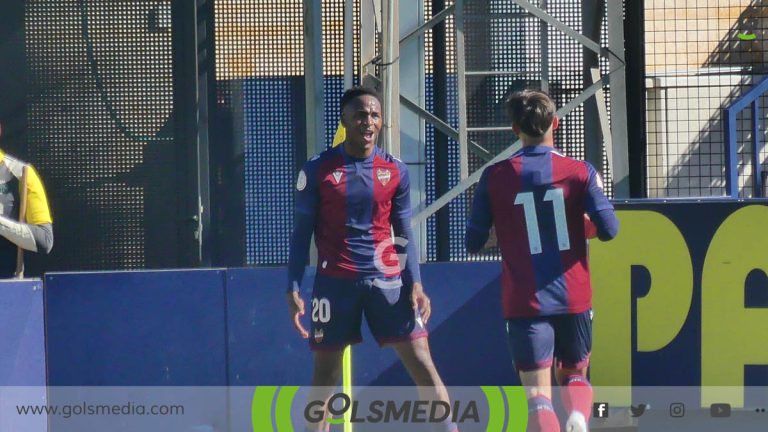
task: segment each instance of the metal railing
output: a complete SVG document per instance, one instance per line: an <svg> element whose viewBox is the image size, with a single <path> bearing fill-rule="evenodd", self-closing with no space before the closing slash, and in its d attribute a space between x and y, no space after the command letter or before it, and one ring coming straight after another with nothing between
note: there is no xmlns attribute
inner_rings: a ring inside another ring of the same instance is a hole
<svg viewBox="0 0 768 432"><path fill-rule="evenodd" d="M759 98L768 92L768 77L765 77L751 89L732 104L723 110L725 122L726 193L730 198L739 198L738 175L737 130L737 115L751 104L752 110L752 147L753 183L753 197L763 197L763 179L760 155L763 145L760 139L760 119Z"/></svg>

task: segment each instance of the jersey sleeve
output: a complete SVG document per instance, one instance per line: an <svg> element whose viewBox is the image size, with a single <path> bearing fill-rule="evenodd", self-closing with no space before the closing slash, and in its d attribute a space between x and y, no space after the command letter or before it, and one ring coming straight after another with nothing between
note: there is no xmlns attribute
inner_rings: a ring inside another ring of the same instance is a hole
<svg viewBox="0 0 768 432"><path fill-rule="evenodd" d="M298 291L303 278L309 255L309 250L314 229L319 198L319 192L316 167L313 161L308 161L298 175L296 186L296 193L294 213L294 228L291 236L288 269L288 278L287 291Z"/></svg>
<svg viewBox="0 0 768 432"><path fill-rule="evenodd" d="M479 252L488 240L489 232L493 224L492 215L488 190L488 168L482 174L477 186L474 194L470 217L467 222L465 238L465 245L468 252L473 253Z"/></svg>
<svg viewBox="0 0 768 432"><path fill-rule="evenodd" d="M400 172L400 179L395 194L392 199L391 222L395 236L405 240L405 246L398 244L402 242L395 242L395 248L398 255L405 254L406 258L405 267L403 273L403 279L406 284L415 283L421 283L420 272L413 231L411 227L411 221L412 211L410 201L410 180L407 166L403 163L399 163L398 168Z"/></svg>
<svg viewBox="0 0 768 432"><path fill-rule="evenodd" d="M585 211L590 217L603 210L613 210L613 206L605 195L602 179L593 166L587 162L585 162L587 169L587 183L586 192L584 196L584 207Z"/></svg>
<svg viewBox="0 0 768 432"><path fill-rule="evenodd" d="M28 166L26 183L27 191L27 200L26 223L35 225L52 224L52 219L47 198L43 184L39 176L36 171L32 166Z"/></svg>

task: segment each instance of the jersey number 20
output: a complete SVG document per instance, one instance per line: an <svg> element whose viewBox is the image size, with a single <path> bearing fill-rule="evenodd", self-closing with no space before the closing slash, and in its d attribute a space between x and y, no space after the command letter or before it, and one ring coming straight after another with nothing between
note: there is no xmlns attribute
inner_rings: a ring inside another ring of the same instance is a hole
<svg viewBox="0 0 768 432"><path fill-rule="evenodd" d="M531 254L538 254L542 252L541 239L533 192L522 192L517 195L514 204L523 206L525 217L530 250ZM551 201L554 209L555 225L559 249L560 251L569 250L570 246L565 207L564 194L562 189L557 188L548 190L544 196L543 201Z"/></svg>
<svg viewBox="0 0 768 432"><path fill-rule="evenodd" d="M330 321L330 303L327 298L312 298L312 321L317 322L326 323Z"/></svg>

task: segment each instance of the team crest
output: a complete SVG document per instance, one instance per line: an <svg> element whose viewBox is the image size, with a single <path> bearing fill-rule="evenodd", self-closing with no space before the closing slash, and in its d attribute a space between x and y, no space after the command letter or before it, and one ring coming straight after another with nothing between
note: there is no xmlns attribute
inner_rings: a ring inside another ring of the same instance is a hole
<svg viewBox="0 0 768 432"><path fill-rule="evenodd" d="M333 172L332 175L337 185L338 184L339 184L342 177L343 173L341 170L337 170Z"/></svg>
<svg viewBox="0 0 768 432"><path fill-rule="evenodd" d="M383 169L379 168L378 170L377 168L377 177L380 182L382 186L386 186L390 180L391 178L391 171L388 169Z"/></svg>
<svg viewBox="0 0 768 432"><path fill-rule="evenodd" d="M324 331L321 329L316 329L314 332L314 338L316 343L321 343L324 337Z"/></svg>

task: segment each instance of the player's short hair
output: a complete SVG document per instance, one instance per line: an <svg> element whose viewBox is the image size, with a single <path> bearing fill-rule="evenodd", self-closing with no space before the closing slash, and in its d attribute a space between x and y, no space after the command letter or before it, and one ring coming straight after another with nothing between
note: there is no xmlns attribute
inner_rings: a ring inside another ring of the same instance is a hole
<svg viewBox="0 0 768 432"><path fill-rule="evenodd" d="M341 99L340 103L340 107L343 113L344 108L353 100L358 97L363 96L371 96L377 99L381 105L381 98L378 92L372 89L365 87L360 86L356 86L346 90Z"/></svg>
<svg viewBox="0 0 768 432"><path fill-rule="evenodd" d="M534 90L524 90L514 92L506 99L505 104L507 113L514 124L518 125L525 134L532 137L539 137L543 136L552 124L556 110L556 106L548 94L542 91Z"/></svg>

